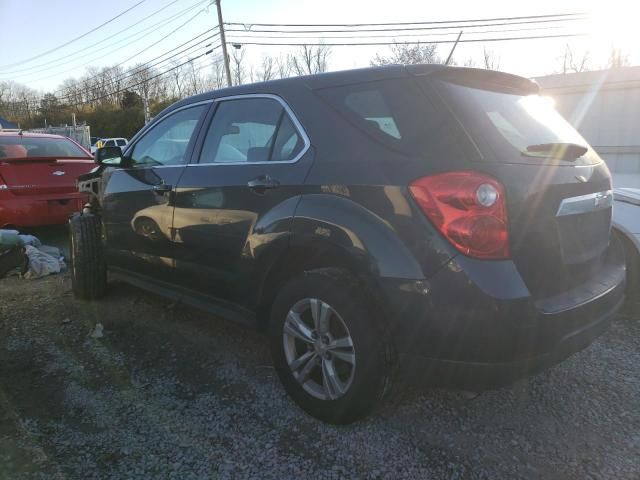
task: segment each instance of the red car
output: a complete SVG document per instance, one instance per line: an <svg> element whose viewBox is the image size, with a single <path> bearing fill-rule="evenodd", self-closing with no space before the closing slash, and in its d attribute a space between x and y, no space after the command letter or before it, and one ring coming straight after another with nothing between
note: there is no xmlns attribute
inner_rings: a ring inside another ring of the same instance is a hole
<svg viewBox="0 0 640 480"><path fill-rule="evenodd" d="M77 191L76 180L78 176L89 172L95 165L92 154L70 138L57 135L0 131L0 228L9 226L24 227L66 223L71 214L82 209L87 197Z"/></svg>

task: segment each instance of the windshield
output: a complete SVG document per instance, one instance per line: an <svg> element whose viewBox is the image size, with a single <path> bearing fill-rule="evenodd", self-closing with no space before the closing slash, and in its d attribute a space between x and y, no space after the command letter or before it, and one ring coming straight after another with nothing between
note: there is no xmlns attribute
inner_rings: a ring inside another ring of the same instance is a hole
<svg viewBox="0 0 640 480"><path fill-rule="evenodd" d="M523 94L504 87L489 86L480 88L446 82L436 82L438 88L444 95L460 121L477 143L482 144L491 152L490 158L518 161L524 156L546 158L554 155L556 150L552 147L558 145L573 145L588 148L588 142L555 110L553 99L539 95ZM590 157L585 160L590 163L594 158Z"/></svg>
<svg viewBox="0 0 640 480"><path fill-rule="evenodd" d="M12 159L31 158L46 157L69 158L89 158L86 152L73 142L64 138L40 137L16 136L0 137L0 159Z"/></svg>

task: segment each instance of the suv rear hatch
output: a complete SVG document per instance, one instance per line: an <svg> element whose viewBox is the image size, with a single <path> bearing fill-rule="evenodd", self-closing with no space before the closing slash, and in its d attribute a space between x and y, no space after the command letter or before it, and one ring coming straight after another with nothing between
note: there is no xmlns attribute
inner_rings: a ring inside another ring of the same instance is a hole
<svg viewBox="0 0 640 480"><path fill-rule="evenodd" d="M445 202L451 202L453 197L465 194L459 184L453 185L451 172L472 171L492 177L501 184L506 202L508 253L500 257L476 256L476 258L512 258L534 298L541 301L564 295L562 302L578 304L615 285L619 276L606 273L620 270L609 249L612 205L610 173L604 163L581 136L553 108L553 101L539 96L536 84L524 78L493 71L428 65L416 65L393 71L396 77L316 89L316 93L371 139L385 148L389 159L395 159L391 168L383 167L387 185L407 185L418 205L413 188L418 183L425 186L430 179L447 177L440 185L448 184L448 192L441 195ZM420 205L422 210L437 229L443 226ZM444 235L450 243L455 246L455 237Z"/></svg>
<svg viewBox="0 0 640 480"><path fill-rule="evenodd" d="M591 289L594 296L600 288L606 288L605 272L612 261L609 250L612 209L611 177L606 165L574 128L555 111L552 100L538 95L537 86L526 79L496 72L467 69L447 69L432 74L427 82L419 80L441 98L459 123L478 153L472 168L489 174L501 182L506 191L511 256L534 298L551 297L599 281L599 288Z"/></svg>

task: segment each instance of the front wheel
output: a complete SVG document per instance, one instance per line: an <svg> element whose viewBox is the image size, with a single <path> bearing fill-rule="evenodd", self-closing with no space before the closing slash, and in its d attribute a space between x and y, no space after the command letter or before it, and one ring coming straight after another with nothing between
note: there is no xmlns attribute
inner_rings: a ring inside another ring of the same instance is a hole
<svg viewBox="0 0 640 480"><path fill-rule="evenodd" d="M286 391L301 408L311 415L326 422L337 424L351 423L367 415L376 405L382 396L387 379L386 344L373 308L365 300L355 280L340 271L324 269L307 272L285 285L274 302L270 324L270 344L275 367Z"/></svg>
<svg viewBox="0 0 640 480"><path fill-rule="evenodd" d="M106 267L101 240L101 225L99 217L87 213L87 215L77 215L70 219L69 223L70 233L70 251L72 286L74 295L78 298L89 300L104 296L106 289Z"/></svg>

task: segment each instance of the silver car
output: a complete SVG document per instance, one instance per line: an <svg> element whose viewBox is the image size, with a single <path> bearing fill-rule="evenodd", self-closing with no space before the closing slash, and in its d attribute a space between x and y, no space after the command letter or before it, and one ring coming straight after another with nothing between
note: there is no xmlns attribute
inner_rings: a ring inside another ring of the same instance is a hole
<svg viewBox="0 0 640 480"><path fill-rule="evenodd" d="M627 304L634 313L640 313L640 189L634 188L617 188L614 192L614 203L613 224L614 230L618 235L625 247L625 251L627 262Z"/></svg>

